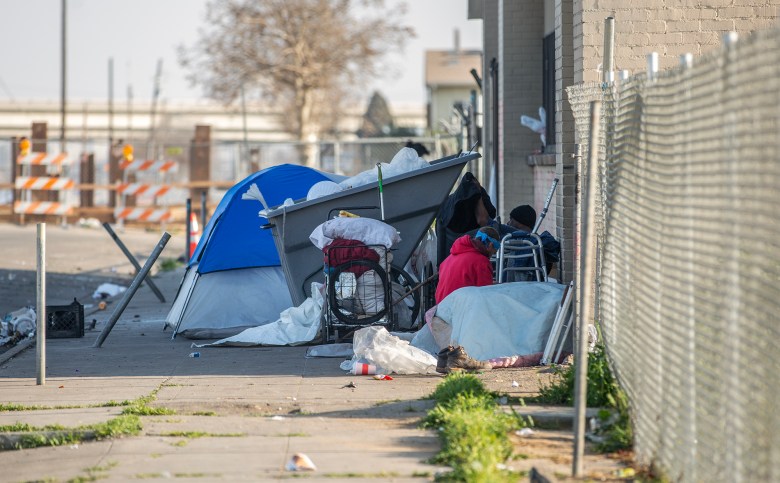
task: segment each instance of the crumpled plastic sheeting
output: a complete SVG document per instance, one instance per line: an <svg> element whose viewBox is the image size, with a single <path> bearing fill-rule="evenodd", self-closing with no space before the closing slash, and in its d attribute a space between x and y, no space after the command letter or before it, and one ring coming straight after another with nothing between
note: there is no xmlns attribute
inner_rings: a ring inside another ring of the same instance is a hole
<svg viewBox="0 0 780 483"><path fill-rule="evenodd" d="M391 334L383 327L373 326L361 329L355 332L353 340L354 361L362 359L389 372L394 372L398 374L426 374L435 373L436 363L436 357L418 348L411 346L409 342Z"/></svg>
<svg viewBox="0 0 780 483"><path fill-rule="evenodd" d="M430 166L428 162L418 156L417 152L413 149L408 147L404 147L394 156L390 163L381 163L383 181L395 176L419 169L426 168ZM350 178L345 179L339 183L343 189L347 189L372 183L378 181L378 172L375 167L371 169L364 171Z"/></svg>
<svg viewBox="0 0 780 483"><path fill-rule="evenodd" d="M196 347L274 345L272 346L298 345L312 341L317 337L321 326L320 322L323 302L323 298L320 290L323 284L313 283L311 291L312 296L306 299L301 305L287 309L280 314L280 319L269 324L248 329L234 336L222 339L209 344L194 345Z"/></svg>
<svg viewBox="0 0 780 483"><path fill-rule="evenodd" d="M126 287L115 284L109 283L101 283L95 291L92 296L93 299L96 299L112 297L126 291Z"/></svg>

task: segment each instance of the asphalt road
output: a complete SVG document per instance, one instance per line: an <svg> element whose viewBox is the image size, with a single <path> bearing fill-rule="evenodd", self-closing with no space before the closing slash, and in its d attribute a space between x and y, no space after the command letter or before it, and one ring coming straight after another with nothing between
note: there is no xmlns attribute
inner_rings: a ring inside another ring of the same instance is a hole
<svg viewBox="0 0 780 483"><path fill-rule="evenodd" d="M93 303L92 294L101 283L107 282L129 286L135 272L132 265L103 227L62 226L55 224L46 224L46 305L63 305L71 303L74 298L86 306ZM0 319L7 313L29 305L36 306L36 225L19 226L12 224L0 224ZM128 228L123 231L114 227L119 237L142 266L162 236L163 230L149 231ZM154 271L163 259L177 259L184 252L185 236L174 233L159 258Z"/></svg>

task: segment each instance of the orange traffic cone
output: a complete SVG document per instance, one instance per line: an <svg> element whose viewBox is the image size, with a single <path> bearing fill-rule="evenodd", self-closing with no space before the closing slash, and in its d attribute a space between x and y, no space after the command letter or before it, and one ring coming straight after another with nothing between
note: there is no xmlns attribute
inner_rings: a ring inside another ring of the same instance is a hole
<svg viewBox="0 0 780 483"><path fill-rule="evenodd" d="M200 240L201 232L198 221L197 215L192 211L190 218L190 234L189 259L193 256L195 250Z"/></svg>

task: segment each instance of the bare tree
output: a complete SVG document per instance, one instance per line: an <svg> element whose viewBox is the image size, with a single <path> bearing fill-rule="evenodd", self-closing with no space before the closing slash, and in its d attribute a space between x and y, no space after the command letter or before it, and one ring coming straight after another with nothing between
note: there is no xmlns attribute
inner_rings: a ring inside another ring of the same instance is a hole
<svg viewBox="0 0 780 483"><path fill-rule="evenodd" d="M207 6L207 26L200 31L198 41L192 48L180 48L180 60L189 71L189 79L195 85L202 85L207 96L229 104L239 98L242 90L260 94L283 112L284 127L300 141L307 141L329 129L328 120L337 119L340 108L350 92L365 85L366 81L379 73L385 53L402 50L406 40L415 33L399 21L405 12L405 5L392 11L386 8L383 0L215 0Z"/></svg>

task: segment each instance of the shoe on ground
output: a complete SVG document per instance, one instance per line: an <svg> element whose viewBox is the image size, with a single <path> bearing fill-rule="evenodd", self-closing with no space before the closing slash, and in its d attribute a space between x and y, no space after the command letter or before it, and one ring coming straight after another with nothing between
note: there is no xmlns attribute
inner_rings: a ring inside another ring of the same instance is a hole
<svg viewBox="0 0 780 483"><path fill-rule="evenodd" d="M448 355L446 366L446 373L464 371L471 372L492 370L492 365L488 362L479 361L469 357L465 350L462 346L457 346Z"/></svg>
<svg viewBox="0 0 780 483"><path fill-rule="evenodd" d="M446 368L449 355L454 349L451 345L444 348L437 353L437 361L436 372L443 374L446 374L447 372Z"/></svg>

